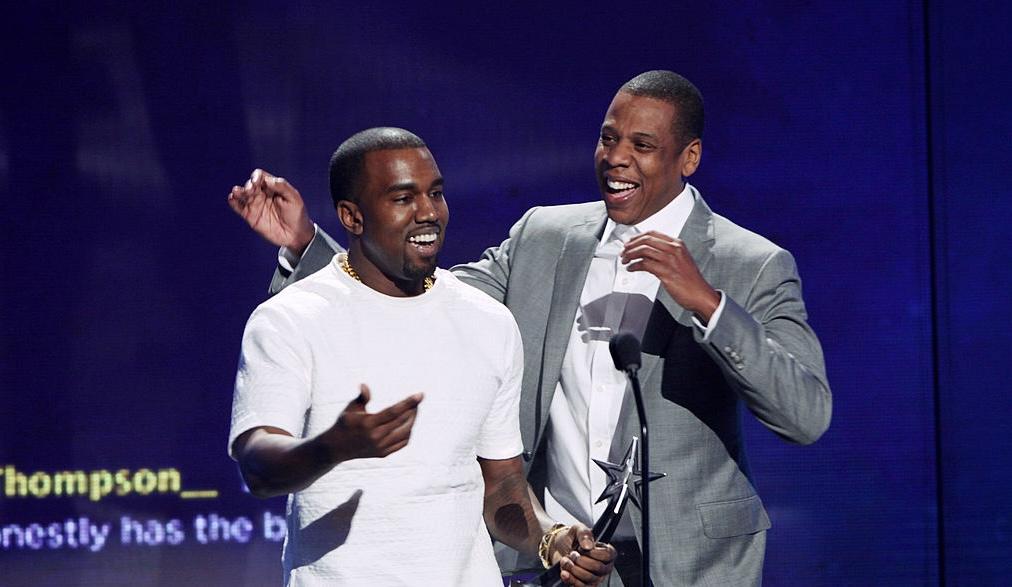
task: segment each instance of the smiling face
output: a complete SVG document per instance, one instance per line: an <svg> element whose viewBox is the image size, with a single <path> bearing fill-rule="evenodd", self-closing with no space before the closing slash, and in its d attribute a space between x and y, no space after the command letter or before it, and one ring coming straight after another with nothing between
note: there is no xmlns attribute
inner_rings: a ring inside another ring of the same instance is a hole
<svg viewBox="0 0 1012 587"><path fill-rule="evenodd" d="M673 128L678 112L674 105L665 101L620 91L613 100L605 116L595 154L595 164L599 186L610 218L619 224L634 225L654 214L674 199L684 188L683 178L692 174L697 169L701 152L701 140L694 139L684 146L677 144Z"/></svg>
<svg viewBox="0 0 1012 587"><path fill-rule="evenodd" d="M357 202L343 200L339 203L338 212L342 222L352 236L350 262L365 284L389 295L401 296L422 293L422 280L433 273L437 265L437 256L443 244L448 217L448 210L443 194L443 180L435 161L427 148L373 150L365 154Z"/></svg>

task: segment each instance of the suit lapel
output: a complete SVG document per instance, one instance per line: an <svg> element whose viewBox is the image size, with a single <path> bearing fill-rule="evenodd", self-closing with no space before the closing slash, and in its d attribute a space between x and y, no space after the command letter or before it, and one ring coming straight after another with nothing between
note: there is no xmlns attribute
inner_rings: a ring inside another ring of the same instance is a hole
<svg viewBox="0 0 1012 587"><path fill-rule="evenodd" d="M712 259L713 229L713 214L696 190L692 188L691 192L695 197L694 206L678 238L683 241L704 278L708 275L708 267ZM657 300L661 302L675 321L685 326L692 327L691 314L674 301L662 286L658 291Z"/></svg>
<svg viewBox="0 0 1012 587"><path fill-rule="evenodd" d="M565 355L586 277L606 220L605 208L601 206L571 228L567 233L557 266L542 358L539 404L539 423L547 423L548 411L560 376L563 359ZM543 427L539 426L539 437Z"/></svg>
<svg viewBox="0 0 1012 587"><path fill-rule="evenodd" d="M656 368L662 361L673 331L680 325L693 328L692 314L680 306L661 285L658 291L654 309L648 322L642 343L642 364L638 374L645 394L648 394L648 382ZM708 268L712 258L713 234L713 213L694 187L690 186L695 202L692 210L679 236L686 246L704 278L708 276ZM620 413L619 424L610 451L611 457L616 458L624 453L629 435L638 434L639 427L635 420L635 406L630 385L627 387ZM623 430L623 423L628 423L632 430Z"/></svg>

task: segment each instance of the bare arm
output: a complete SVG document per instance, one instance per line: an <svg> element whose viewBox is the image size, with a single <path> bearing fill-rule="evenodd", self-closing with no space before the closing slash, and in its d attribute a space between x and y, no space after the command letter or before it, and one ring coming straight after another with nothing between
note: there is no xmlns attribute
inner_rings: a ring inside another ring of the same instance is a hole
<svg viewBox="0 0 1012 587"><path fill-rule="evenodd" d="M373 415L364 410L370 396L368 387L362 384L360 395L348 405L331 428L312 438L298 439L285 430L272 427L258 427L245 432L236 439L233 452L239 464L244 480L252 493L258 497L269 497L291 493L304 489L339 463L356 458L384 457L399 450L407 445L422 395L415 394Z"/></svg>
<svg viewBox="0 0 1012 587"><path fill-rule="evenodd" d="M484 516L486 524L494 538L525 554L536 556L541 536L554 524L535 499L531 498L519 457L509 459L497 460L479 458L485 485L485 497Z"/></svg>
<svg viewBox="0 0 1012 587"><path fill-rule="evenodd" d="M554 524L533 495L525 479L520 457L496 460L478 458L485 483L484 519L493 537L517 550L530 556L537 556L541 540ZM580 585L597 585L611 573L616 550L609 545L595 543L590 528L577 524L556 534L549 550L550 563L559 563L562 571L561 578L565 584Z"/></svg>

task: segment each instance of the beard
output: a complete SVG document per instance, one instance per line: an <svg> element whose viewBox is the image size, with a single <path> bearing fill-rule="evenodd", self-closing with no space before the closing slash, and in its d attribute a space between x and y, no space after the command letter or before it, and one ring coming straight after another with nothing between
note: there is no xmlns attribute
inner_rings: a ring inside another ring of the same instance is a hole
<svg viewBox="0 0 1012 587"><path fill-rule="evenodd" d="M403 265L403 275L412 281L421 280L433 274L438 264L438 256L434 256L427 262L417 264L406 261Z"/></svg>

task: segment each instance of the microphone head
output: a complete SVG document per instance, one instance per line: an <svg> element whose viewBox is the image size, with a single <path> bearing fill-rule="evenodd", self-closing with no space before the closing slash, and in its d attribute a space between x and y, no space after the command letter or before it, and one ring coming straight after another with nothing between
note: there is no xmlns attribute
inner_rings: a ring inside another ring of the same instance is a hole
<svg viewBox="0 0 1012 587"><path fill-rule="evenodd" d="M619 333L611 337L609 344L609 349L616 368L621 371L638 370L641 364L641 356L640 343L636 336L629 333Z"/></svg>

